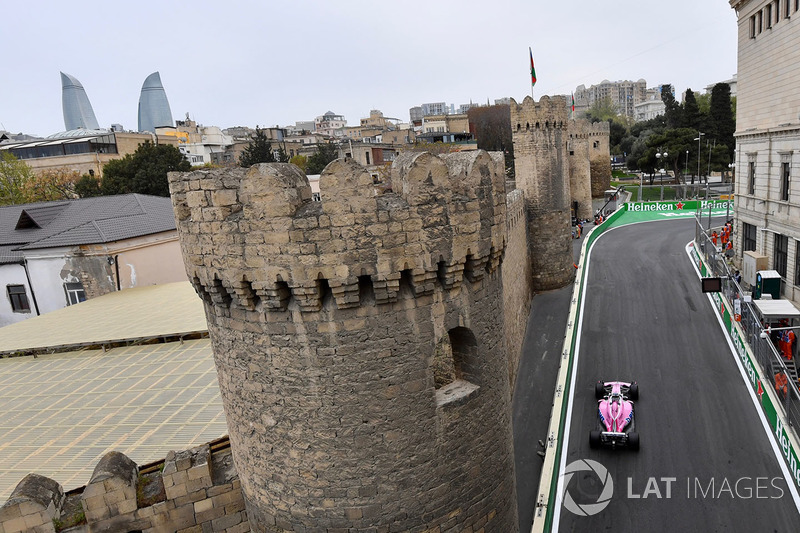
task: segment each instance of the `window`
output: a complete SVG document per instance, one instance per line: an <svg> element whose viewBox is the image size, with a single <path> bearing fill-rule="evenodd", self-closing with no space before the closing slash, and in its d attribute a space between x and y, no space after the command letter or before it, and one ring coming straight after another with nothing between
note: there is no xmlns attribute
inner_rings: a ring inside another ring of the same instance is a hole
<svg viewBox="0 0 800 533"><path fill-rule="evenodd" d="M784 18L788 18L790 17L791 9L791 0L784 0L784 10L785 8L784 14Z"/></svg>
<svg viewBox="0 0 800 533"><path fill-rule="evenodd" d="M800 241L795 241L796 249L795 260L795 264L794 285L800 285Z"/></svg>
<svg viewBox="0 0 800 533"><path fill-rule="evenodd" d="M755 161L751 160L748 164L748 194L753 195L755 194Z"/></svg>
<svg viewBox="0 0 800 533"><path fill-rule="evenodd" d="M781 200L785 201L789 201L789 188L790 168L790 164L787 160L781 163L781 179L780 196Z"/></svg>
<svg viewBox="0 0 800 533"><path fill-rule="evenodd" d="M67 305L73 305L82 302L86 300L86 296L84 288L81 282L68 282L64 284L64 288L67 301Z"/></svg>
<svg viewBox="0 0 800 533"><path fill-rule="evenodd" d="M781 277L785 278L787 273L788 245L788 237L783 235L775 234L774 253L774 269L779 273Z"/></svg>
<svg viewBox="0 0 800 533"><path fill-rule="evenodd" d="M773 11L775 15L775 23L779 22L780 18L780 0L775 0L773 3Z"/></svg>
<svg viewBox="0 0 800 533"><path fill-rule="evenodd" d="M756 16L754 15L750 17L750 38L755 38L756 34Z"/></svg>
<svg viewBox="0 0 800 533"><path fill-rule="evenodd" d="M756 226L747 223L743 223L743 251L756 251Z"/></svg>
<svg viewBox="0 0 800 533"><path fill-rule="evenodd" d="M18 313L30 313L30 308L25 287L24 285L7 285L7 292L13 312Z"/></svg>
<svg viewBox="0 0 800 533"><path fill-rule="evenodd" d="M768 4L765 6L764 13L764 18L765 28L767 28L768 29L772 27L772 4Z"/></svg>
<svg viewBox="0 0 800 533"><path fill-rule="evenodd" d="M756 13L756 20L755 24L756 28L756 35L760 34L762 31L762 11L760 11Z"/></svg>

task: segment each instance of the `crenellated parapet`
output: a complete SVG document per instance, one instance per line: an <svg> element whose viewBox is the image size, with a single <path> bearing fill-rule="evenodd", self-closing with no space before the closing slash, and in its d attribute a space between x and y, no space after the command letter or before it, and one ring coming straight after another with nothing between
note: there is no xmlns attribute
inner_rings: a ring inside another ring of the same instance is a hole
<svg viewBox="0 0 800 533"><path fill-rule="evenodd" d="M503 160L481 151L436 156L426 153L406 153L398 157L391 172L395 193L375 196L370 175L353 160L337 160L326 168L320 178L320 202L312 202L308 180L297 167L289 164L258 165L247 170L201 171L172 176L171 188L190 278L206 303L252 310L261 304L265 310L284 310L292 297L304 312L320 311L328 289L338 309L358 307L365 283L372 285L377 305L396 301L401 278L406 271L415 294L431 294L438 280L446 289L458 289L465 275L476 279L497 268L505 245L505 200Z"/></svg>

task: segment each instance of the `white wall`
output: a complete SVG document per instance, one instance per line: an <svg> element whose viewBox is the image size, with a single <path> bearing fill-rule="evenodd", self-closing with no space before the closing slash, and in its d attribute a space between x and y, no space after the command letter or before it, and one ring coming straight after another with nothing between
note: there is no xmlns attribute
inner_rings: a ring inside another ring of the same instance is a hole
<svg viewBox="0 0 800 533"><path fill-rule="evenodd" d="M0 265L0 306L0 327L21 321L34 316L37 316L30 289L28 285L23 265L14 264L12 265ZM7 285L25 285L30 308L30 312L26 313L13 312L7 290Z"/></svg>
<svg viewBox="0 0 800 533"><path fill-rule="evenodd" d="M81 281L76 278L64 279L61 272L66 270L66 254L69 249L63 248L48 250L46 254L27 255L28 261L28 270L31 282L35 291L40 313L45 313L66 307L67 303L64 287L64 281ZM67 276L68 270L63 275Z"/></svg>

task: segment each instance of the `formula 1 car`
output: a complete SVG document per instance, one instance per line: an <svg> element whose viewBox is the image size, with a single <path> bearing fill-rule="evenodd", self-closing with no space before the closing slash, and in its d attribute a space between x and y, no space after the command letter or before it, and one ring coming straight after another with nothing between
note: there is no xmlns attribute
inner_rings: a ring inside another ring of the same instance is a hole
<svg viewBox="0 0 800 533"><path fill-rule="evenodd" d="M625 447L635 450L639 450L639 434L635 431L634 408L634 400L638 399L638 384L634 382L622 382L616 381L608 382L598 381L595 386L595 395L598 400L598 429L590 431L589 441L592 448L597 448L602 444L609 445L613 448L618 446Z"/></svg>

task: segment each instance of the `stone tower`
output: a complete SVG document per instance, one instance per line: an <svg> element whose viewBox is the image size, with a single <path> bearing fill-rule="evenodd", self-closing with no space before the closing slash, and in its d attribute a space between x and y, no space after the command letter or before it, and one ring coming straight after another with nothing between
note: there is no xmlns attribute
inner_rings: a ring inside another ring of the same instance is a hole
<svg viewBox="0 0 800 533"><path fill-rule="evenodd" d="M520 105L512 99L510 106L511 123L515 157L516 185L525 193L529 232L529 253L532 264L532 289L537 290L555 289L570 283L574 275L572 252L569 173L566 152L568 124L566 98L562 96L549 97L544 95L538 102L527 96Z"/></svg>
<svg viewBox="0 0 800 533"><path fill-rule="evenodd" d="M393 192L375 196L370 174L349 159L330 163L320 178L320 202L312 202L308 180L297 167L287 164L263 164L247 169L202 170L170 174L170 185L185 264L192 283L204 302L235 461L253 531L416 531L478 528L501 532L518 531L503 311L501 264L506 243L503 156L479 151L438 157L424 152L399 155L392 168Z"/></svg>
<svg viewBox="0 0 800 533"><path fill-rule="evenodd" d="M590 144L589 135L591 125L587 120L582 119L575 121L569 121L568 126L569 137L567 147L569 166L569 171L571 198L573 205L577 207L574 214L580 219L591 219L594 214L592 205L591 168Z"/></svg>

